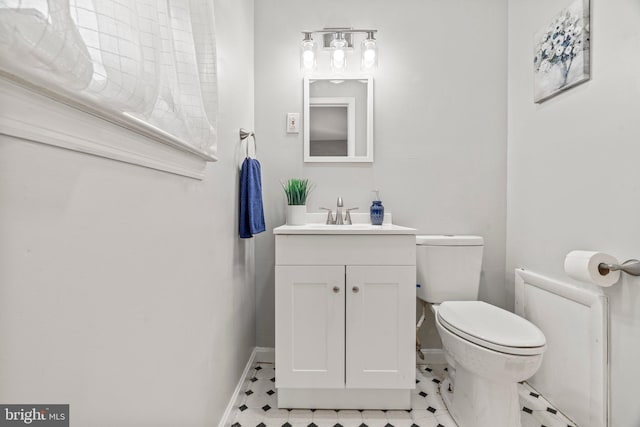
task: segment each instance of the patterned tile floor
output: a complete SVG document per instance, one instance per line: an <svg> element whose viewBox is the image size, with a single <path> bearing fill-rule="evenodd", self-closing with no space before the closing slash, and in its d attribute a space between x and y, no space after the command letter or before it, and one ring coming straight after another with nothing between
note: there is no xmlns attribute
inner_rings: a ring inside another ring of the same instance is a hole
<svg viewBox="0 0 640 427"><path fill-rule="evenodd" d="M232 427L453 427L457 427L447 410L441 398L438 385L442 380L446 369L445 365L420 365L416 371L416 388L412 393L412 409L407 411L355 410L308 410L298 409L290 410L277 408L277 390L275 386L275 368L273 364L263 363L255 363L244 384L232 415ZM526 384L522 384L519 388L522 411L522 427L578 427L552 407L546 400Z"/></svg>

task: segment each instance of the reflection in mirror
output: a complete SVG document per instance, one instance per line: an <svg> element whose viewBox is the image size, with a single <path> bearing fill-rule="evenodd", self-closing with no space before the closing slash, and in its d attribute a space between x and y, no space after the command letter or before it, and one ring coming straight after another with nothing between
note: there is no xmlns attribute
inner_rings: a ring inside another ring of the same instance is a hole
<svg viewBox="0 0 640 427"><path fill-rule="evenodd" d="M304 127L304 162L373 162L373 138L372 134L373 124L373 95L372 78L368 76L353 76L355 77L327 78L313 78L305 77L304 85L304 106L305 110Z"/></svg>
<svg viewBox="0 0 640 427"><path fill-rule="evenodd" d="M311 97L309 103L309 120L310 130L309 134L310 156L314 157L323 156L353 156L355 152L355 131L354 127L355 105L355 98L327 98Z"/></svg>

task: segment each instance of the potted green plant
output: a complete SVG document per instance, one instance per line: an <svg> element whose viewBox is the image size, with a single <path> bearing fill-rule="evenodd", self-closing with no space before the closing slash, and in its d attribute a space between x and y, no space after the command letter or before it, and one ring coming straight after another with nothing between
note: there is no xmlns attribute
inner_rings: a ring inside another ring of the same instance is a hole
<svg viewBox="0 0 640 427"><path fill-rule="evenodd" d="M287 204L286 221L287 225L303 225L307 222L305 217L307 210L306 204L307 198L313 186L308 179L292 178L285 183L281 183L287 198Z"/></svg>

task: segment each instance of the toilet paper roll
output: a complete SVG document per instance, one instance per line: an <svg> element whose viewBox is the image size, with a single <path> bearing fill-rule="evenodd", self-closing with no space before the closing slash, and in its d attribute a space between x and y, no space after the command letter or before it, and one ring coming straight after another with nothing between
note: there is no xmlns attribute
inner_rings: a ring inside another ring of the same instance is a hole
<svg viewBox="0 0 640 427"><path fill-rule="evenodd" d="M612 264L618 264L617 259L610 255L604 253L592 251L575 250L567 254L564 265L565 272L574 279L604 287L609 287L616 283L620 277L620 271L611 271L605 270L601 272L598 267L601 263Z"/></svg>

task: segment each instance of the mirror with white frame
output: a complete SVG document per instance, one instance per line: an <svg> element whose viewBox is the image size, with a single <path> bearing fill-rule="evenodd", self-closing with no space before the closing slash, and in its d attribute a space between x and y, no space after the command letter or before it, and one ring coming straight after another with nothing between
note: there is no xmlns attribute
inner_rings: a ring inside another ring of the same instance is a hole
<svg viewBox="0 0 640 427"><path fill-rule="evenodd" d="M373 162L373 80L370 76L328 77L304 77L304 162Z"/></svg>

